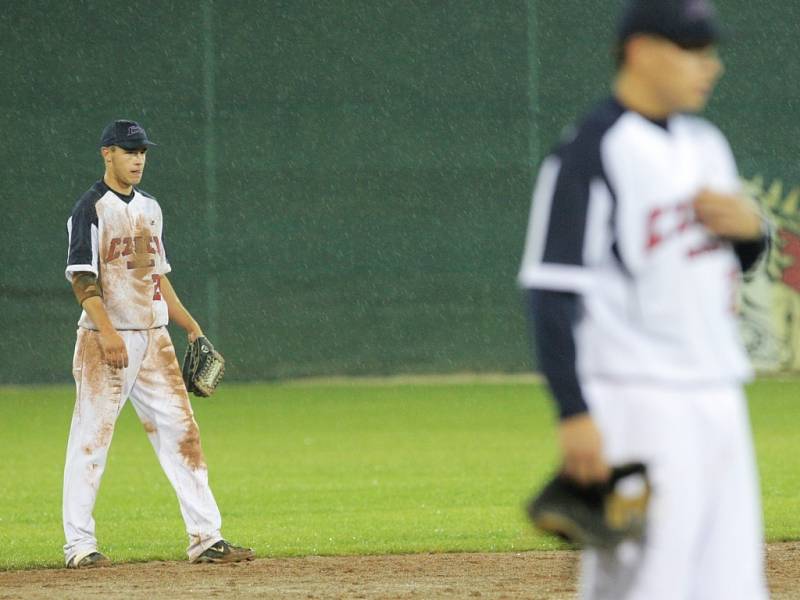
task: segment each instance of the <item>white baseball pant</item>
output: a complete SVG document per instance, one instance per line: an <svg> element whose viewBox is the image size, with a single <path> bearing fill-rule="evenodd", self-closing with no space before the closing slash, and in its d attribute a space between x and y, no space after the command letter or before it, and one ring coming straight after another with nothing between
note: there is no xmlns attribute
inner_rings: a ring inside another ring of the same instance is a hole
<svg viewBox="0 0 800 600"><path fill-rule="evenodd" d="M646 462L653 489L644 544L625 543L613 551L588 550L583 553L581 572L582 599L587 600L760 600L767 599L763 560L763 530L758 484L746 401L739 385L718 385L703 387L671 387L653 384L630 384L594 380L583 387L590 410L602 434L605 454L611 463Z"/></svg>
<svg viewBox="0 0 800 600"><path fill-rule="evenodd" d="M129 397L146 431L160 463L176 493L189 538L188 555L192 560L220 538L221 516L208 484L207 469L200 444L199 432L182 378L172 342L165 327L146 330L120 331L128 352L129 366L123 369L116 369L103 363L98 331L78 328L73 364L77 395L69 437L64 474L63 501L63 521L66 540L64 551L66 562L97 550L93 509L117 418Z"/></svg>

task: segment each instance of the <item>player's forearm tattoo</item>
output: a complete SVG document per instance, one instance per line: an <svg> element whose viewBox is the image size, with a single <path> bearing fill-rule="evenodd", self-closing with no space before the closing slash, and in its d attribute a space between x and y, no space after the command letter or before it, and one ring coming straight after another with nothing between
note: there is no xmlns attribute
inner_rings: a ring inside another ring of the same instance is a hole
<svg viewBox="0 0 800 600"><path fill-rule="evenodd" d="M76 272L72 278L72 287L77 300L81 306L86 299L92 297L102 297L102 291L101 286L95 274L87 272Z"/></svg>

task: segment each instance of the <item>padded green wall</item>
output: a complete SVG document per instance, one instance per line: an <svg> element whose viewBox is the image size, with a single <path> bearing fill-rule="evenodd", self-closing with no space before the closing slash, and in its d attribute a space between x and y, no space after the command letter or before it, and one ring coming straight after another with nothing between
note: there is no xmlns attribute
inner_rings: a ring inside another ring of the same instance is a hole
<svg viewBox="0 0 800 600"><path fill-rule="evenodd" d="M78 308L63 274L66 250L65 222L76 198L102 173L96 145L104 123L119 116L139 120L160 145L151 152L142 187L161 200L175 288L229 360L229 377L242 380L311 375L524 370L530 368L525 321L514 279L523 243L534 166L573 117L607 92L615 8L606 0L565 0L560 2L363 0L110 2L44 0L9 4L0 13L0 68L3 143L0 147L3 175L0 294L2 361L0 383L68 381ZM765 5L736 0L719 7L740 35L723 54L731 68L709 113L729 132L745 174L763 173L796 182L797 99L791 84L799 68L793 26L800 12L790 1Z"/></svg>

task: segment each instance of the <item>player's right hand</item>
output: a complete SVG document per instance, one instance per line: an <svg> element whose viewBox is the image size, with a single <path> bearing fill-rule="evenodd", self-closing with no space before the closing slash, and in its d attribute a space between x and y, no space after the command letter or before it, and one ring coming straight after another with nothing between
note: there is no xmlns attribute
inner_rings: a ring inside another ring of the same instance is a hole
<svg viewBox="0 0 800 600"><path fill-rule="evenodd" d="M702 224L712 233L723 238L735 240L756 240L764 236L762 221L758 206L751 198L741 195L720 194L707 189L702 189L694 199L693 206L696 218Z"/></svg>
<svg viewBox="0 0 800 600"><path fill-rule="evenodd" d="M123 368L128 366L128 356L126 347L123 339L116 330L112 330L106 331L101 331L99 337L104 361L109 365L115 368Z"/></svg>
<svg viewBox="0 0 800 600"><path fill-rule="evenodd" d="M580 484L585 485L607 481L610 475L611 470L603 455L602 438L591 416L587 412L562 419L560 423L559 434L563 462L562 469L564 474Z"/></svg>

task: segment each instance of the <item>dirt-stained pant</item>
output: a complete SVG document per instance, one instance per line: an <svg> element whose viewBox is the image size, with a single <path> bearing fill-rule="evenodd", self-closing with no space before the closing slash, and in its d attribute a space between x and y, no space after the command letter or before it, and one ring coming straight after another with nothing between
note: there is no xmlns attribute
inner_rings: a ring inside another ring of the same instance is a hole
<svg viewBox="0 0 800 600"><path fill-rule="evenodd" d="M69 436L64 475L63 500L63 520L66 542L64 549L66 562L97 550L93 511L116 421L129 396L163 468L176 493L189 538L188 556L192 560L220 538L221 517L208 483L207 470L200 443L199 432L182 378L172 342L165 326L156 329L119 332L125 343L129 359L128 368L116 369L103 363L98 331L78 328L73 364L77 395Z"/></svg>
<svg viewBox="0 0 800 600"><path fill-rule="evenodd" d="M767 600L764 569L763 536L759 490L746 402L739 385L672 386L642 383L638 384L594 380L583 387L590 410L602 434L605 454L612 463L646 462L653 489L644 544L623 544L614 551L586 550L583 555L581 580L582 600Z"/></svg>

